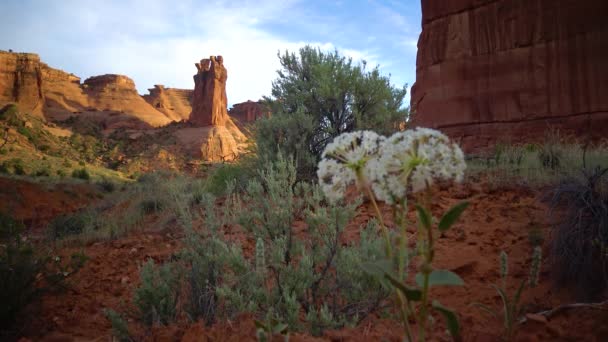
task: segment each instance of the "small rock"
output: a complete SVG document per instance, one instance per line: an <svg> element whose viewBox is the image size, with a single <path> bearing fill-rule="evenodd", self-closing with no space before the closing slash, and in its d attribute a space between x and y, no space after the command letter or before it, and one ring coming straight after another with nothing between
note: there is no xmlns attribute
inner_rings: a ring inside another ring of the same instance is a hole
<svg viewBox="0 0 608 342"><path fill-rule="evenodd" d="M129 277L125 276L126 277L122 277L121 280L121 284L127 284L129 281Z"/></svg>

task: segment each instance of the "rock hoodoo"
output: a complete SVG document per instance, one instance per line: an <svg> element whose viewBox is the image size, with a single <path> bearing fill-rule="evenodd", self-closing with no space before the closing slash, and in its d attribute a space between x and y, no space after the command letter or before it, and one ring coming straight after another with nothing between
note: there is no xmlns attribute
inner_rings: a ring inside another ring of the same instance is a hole
<svg viewBox="0 0 608 342"><path fill-rule="evenodd" d="M189 121L194 127L190 127L179 130L175 133L182 146L192 155L210 161L222 161L235 159L241 151L246 138L228 115L226 89L227 71L223 64L223 58L219 56L212 56L208 59L204 59L195 64L198 71L194 77L195 87L192 97L192 110Z"/></svg>
<svg viewBox="0 0 608 342"><path fill-rule="evenodd" d="M569 1L565 0L464 0L460 1L422 0L422 32L419 38L415 84L412 90L411 106L415 111L413 124L438 128L461 140L467 150L482 148L499 139L518 141L539 139L548 127L555 127L583 137L605 135L608 127L608 0Z"/></svg>
<svg viewBox="0 0 608 342"><path fill-rule="evenodd" d="M209 125L221 126L225 125L228 119L226 87L227 75L227 71L223 64L223 60L222 56L212 56L208 59L202 59L199 64L195 62L198 72L194 77L195 88L194 89L192 105L192 111L189 121L199 126L211 126Z"/></svg>

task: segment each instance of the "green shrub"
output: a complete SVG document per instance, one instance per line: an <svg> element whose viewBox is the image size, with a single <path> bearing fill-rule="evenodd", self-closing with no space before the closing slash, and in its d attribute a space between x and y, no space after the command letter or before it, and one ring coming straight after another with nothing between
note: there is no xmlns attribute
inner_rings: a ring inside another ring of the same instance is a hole
<svg viewBox="0 0 608 342"><path fill-rule="evenodd" d="M116 184L113 182L105 178L104 178L99 182L97 183L101 190L107 193L111 193L115 191L116 189Z"/></svg>
<svg viewBox="0 0 608 342"><path fill-rule="evenodd" d="M11 173L10 172L9 167L8 167L6 162L4 162L0 164L0 173L5 174Z"/></svg>
<svg viewBox="0 0 608 342"><path fill-rule="evenodd" d="M257 178L250 179L243 193L236 193L233 181L228 186L226 201L223 211L219 211L211 194L201 194L204 231L193 231L191 223L185 225L186 242L182 257L189 267L186 275L189 286L188 313L193 320L202 319L209 325L221 317L232 318L243 312L251 312L255 314L259 328L269 335L281 326L280 333L285 333L284 325L292 331L305 330L320 334L323 330L354 324L378 308L389 292L374 278L365 273L359 264L374 260L383 254L383 246L373 223L362 233L361 242L344 246L340 241L341 232L354 215L356 204L344 207L327 206L318 188L305 183L296 183L296 171L292 162L279 158L277 162L266 167ZM252 259L244 258L241 245L225 241L221 232L223 225L237 222L256 238L255 255ZM295 237L295 222L299 220L306 220L308 227L306 238ZM327 307L321 303L333 303Z"/></svg>
<svg viewBox="0 0 608 342"><path fill-rule="evenodd" d="M66 176L66 172L62 169L58 169L56 172L57 176L61 177L59 178L64 178Z"/></svg>
<svg viewBox="0 0 608 342"><path fill-rule="evenodd" d="M51 174L51 172L48 166L45 166L35 171L33 175L37 177L49 177Z"/></svg>
<svg viewBox="0 0 608 342"><path fill-rule="evenodd" d="M14 158L8 161L8 165L12 166L13 169L13 173L16 175L25 175L26 173L24 167L23 160L19 158Z"/></svg>
<svg viewBox="0 0 608 342"><path fill-rule="evenodd" d="M122 315L115 311L110 309L104 309L103 312L106 317L110 322L112 327L112 332L115 338L120 342L127 342L132 341L126 320L122 316Z"/></svg>
<svg viewBox="0 0 608 342"><path fill-rule="evenodd" d="M0 120L7 120L18 115L19 111L17 105L13 104L7 104L9 105L5 105L1 110L0 108Z"/></svg>
<svg viewBox="0 0 608 342"><path fill-rule="evenodd" d="M156 198L152 198L148 199L145 199L140 202L140 206L142 213L147 214L157 213L161 211L165 206L165 204L163 200Z"/></svg>
<svg viewBox="0 0 608 342"><path fill-rule="evenodd" d="M253 171L240 164L220 164L216 166L208 177L205 186L205 190L217 196L222 196L226 194L226 191L230 182L234 181L238 192L242 191L246 186L248 179L252 177Z"/></svg>
<svg viewBox="0 0 608 342"><path fill-rule="evenodd" d="M23 225L17 222L9 216L0 212L0 304L0 330L10 327L21 310L29 303L33 300L38 292L35 285L36 277L43 269L43 262L37 259L31 246L22 241L20 234L23 229Z"/></svg>
<svg viewBox="0 0 608 342"><path fill-rule="evenodd" d="M178 296L179 284L179 275L174 264L164 264L160 266L155 265L154 261L150 259L140 268L140 275L141 283L139 287L135 289L133 300L138 310L141 321L149 326L156 324L168 324L174 321L176 314L176 308Z"/></svg>
<svg viewBox="0 0 608 342"><path fill-rule="evenodd" d="M378 66L370 70L365 62L357 65L353 64L352 59L341 56L337 51L329 53L307 46L300 49L297 54L286 52L278 57L282 67L272 85L272 98L266 98L266 102L273 115L267 119L258 120L255 137L259 153L265 154L266 160L275 161L278 148L286 155L295 158L299 178L313 178L317 162L326 144L341 133L360 129L373 130L383 134L394 132L405 122L409 114L404 105L407 87L400 88L392 85L389 77L380 75Z"/></svg>
<svg viewBox="0 0 608 342"><path fill-rule="evenodd" d="M88 180L90 179L90 175L86 169L84 168L80 169L77 169L73 170L72 175L73 178L76 178L84 180Z"/></svg>
<svg viewBox="0 0 608 342"><path fill-rule="evenodd" d="M94 224L94 217L89 211L82 211L72 214L66 214L58 216L49 223L48 231L52 239L60 239L72 235L78 235L90 229Z"/></svg>

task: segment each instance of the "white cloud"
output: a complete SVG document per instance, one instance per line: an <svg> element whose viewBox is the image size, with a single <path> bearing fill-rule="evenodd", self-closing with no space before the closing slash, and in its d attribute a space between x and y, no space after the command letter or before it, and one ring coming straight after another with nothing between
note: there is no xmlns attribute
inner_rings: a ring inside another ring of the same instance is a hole
<svg viewBox="0 0 608 342"><path fill-rule="evenodd" d="M0 34L0 45L40 53L42 59L51 66L75 73L84 78L105 73L124 74L134 79L140 93L144 93L155 84L163 84L168 87L193 88L194 63L211 55L223 55L228 72L227 93L230 104L257 99L270 94L271 83L280 67L277 52L287 50L294 51L306 44L319 46L324 50L337 50L356 61L365 59L370 66L389 64L371 49L360 50L325 41L290 40L261 27L262 23L274 22L287 23L294 21L294 25L319 32L336 32L336 24L327 18L319 19L318 14L298 11L299 0L215 1L181 1L176 4L163 0L98 1L65 0L53 5L51 1L26 2L32 8L19 10L30 14L19 21L21 29Z"/></svg>

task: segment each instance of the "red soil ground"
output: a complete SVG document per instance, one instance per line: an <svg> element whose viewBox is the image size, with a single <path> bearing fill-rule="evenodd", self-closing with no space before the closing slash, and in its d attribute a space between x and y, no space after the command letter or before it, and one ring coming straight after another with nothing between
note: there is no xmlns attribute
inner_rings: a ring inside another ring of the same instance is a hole
<svg viewBox="0 0 608 342"><path fill-rule="evenodd" d="M180 248L179 232L165 230L161 232L138 232L114 241L98 242L82 248L64 248L58 252L64 257L83 250L89 259L82 269L68 278L69 289L62 292L45 294L39 301L27 309L18 325L22 338L37 341L106 341L111 339L111 327L101 311L106 307L125 312L135 339L149 341L255 341L255 326L251 315L244 315L235 320L216 324L208 329L201 323L189 323L184 316L169 327L155 327L150 332L137 323L131 304L133 290L139 284L138 267L150 257L159 262L169 260ZM438 215L454 204L465 199L471 203L459 223L437 241L436 266L457 272L467 284L463 287L433 289L432 296L460 314L464 341L500 341L503 321L488 316L470 303L480 302L496 309L500 309L500 299L490 285L498 281L498 254L504 249L510 256L511 292L527 275L532 247L528 240L530 230L539 226L545 238L544 255L547 255L547 243L550 231L546 208L539 199L539 193L520 188L491 191L486 184L471 184L438 194L439 202L432 210ZM608 312L581 308L562 312L543 323L531 320L520 326L517 341L608 341ZM329 340L334 341L402 341L402 329L397 321L370 316L357 327L326 332L320 339L300 334L291 334L291 341ZM525 293L522 300L527 312L533 313L576 301L568 293L556 291L552 286L546 258L541 273L540 286ZM76 208L79 202L56 192L41 194L40 190L31 193L27 186L20 184L20 193L30 210L44 206L43 212L55 213ZM362 205L353 223L343 232L344 242L359 238L359 226L373 216L370 205ZM438 316L432 339L440 341L449 341L442 319ZM226 232L227 237L241 240L249 251L254 240L235 230ZM87 192L75 191L87 199ZM383 208L388 219L390 208ZM1 182L1 189L9 185Z"/></svg>

